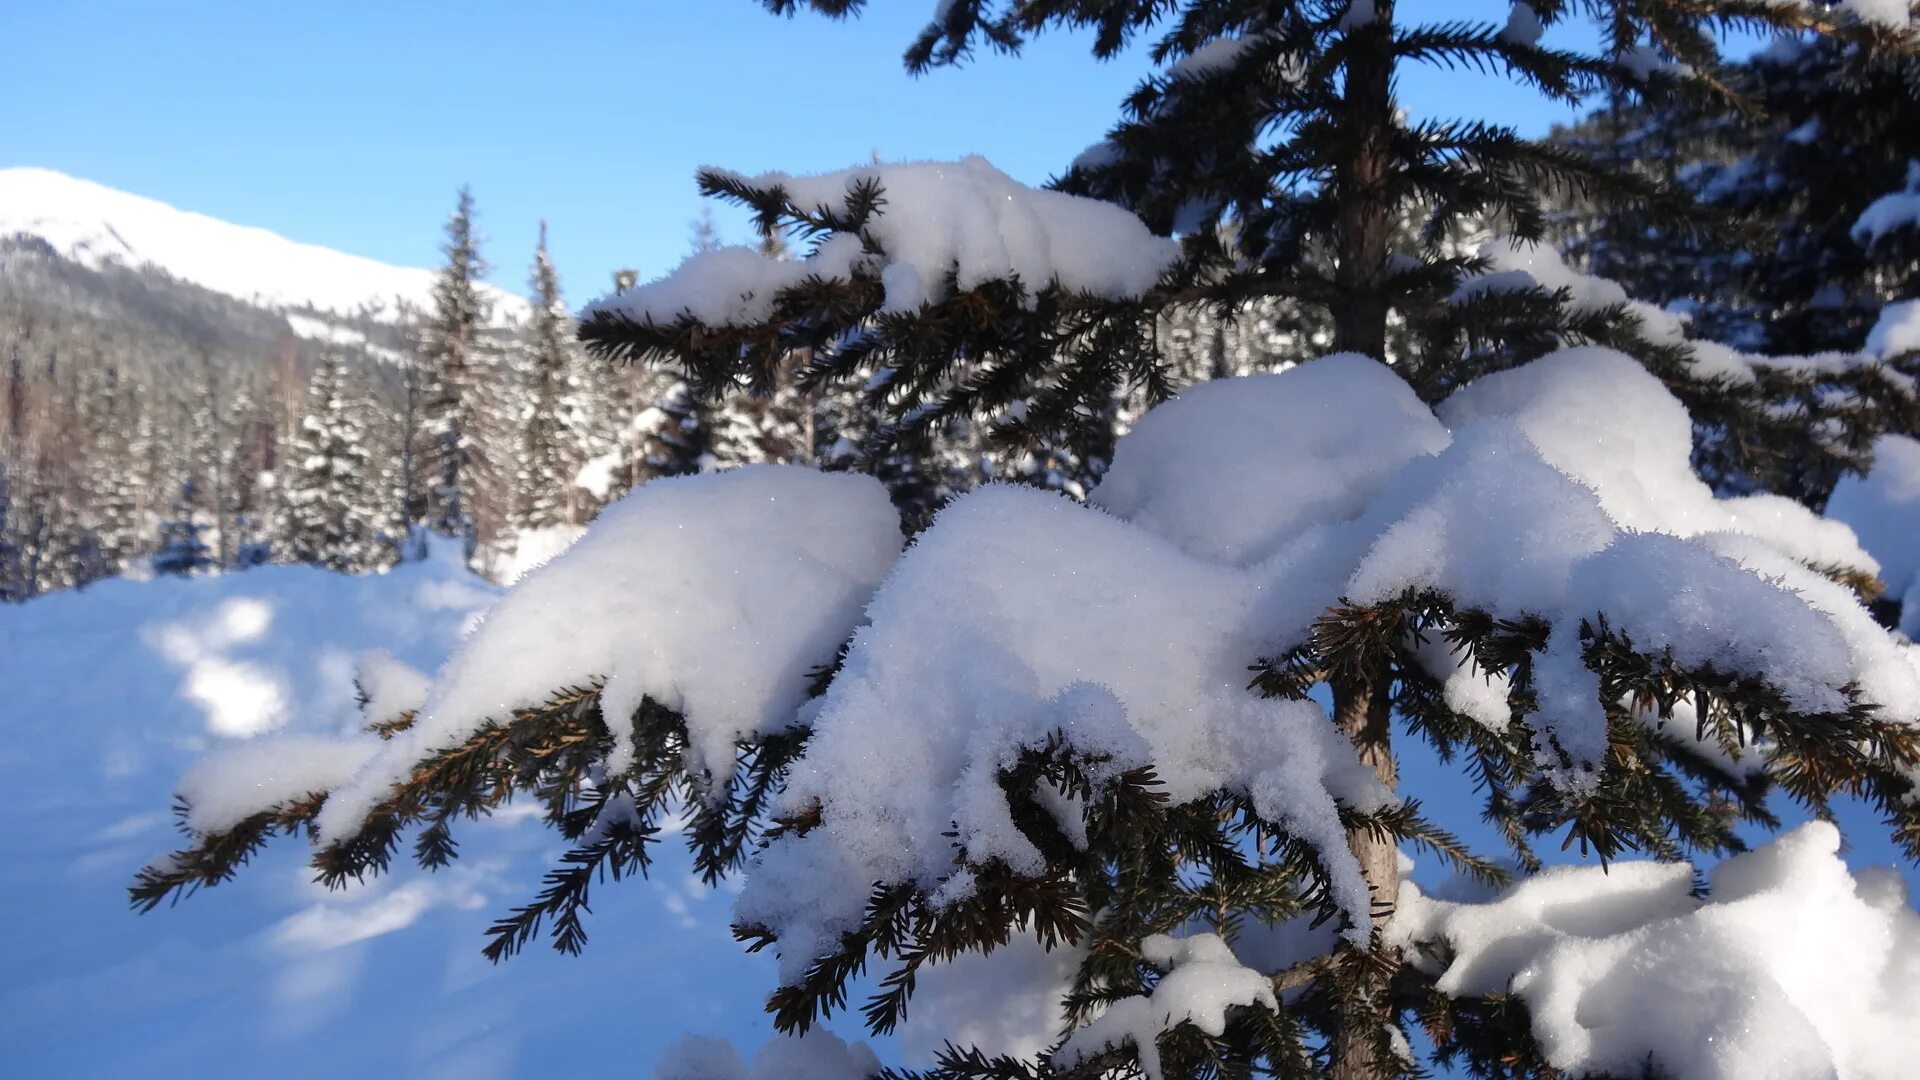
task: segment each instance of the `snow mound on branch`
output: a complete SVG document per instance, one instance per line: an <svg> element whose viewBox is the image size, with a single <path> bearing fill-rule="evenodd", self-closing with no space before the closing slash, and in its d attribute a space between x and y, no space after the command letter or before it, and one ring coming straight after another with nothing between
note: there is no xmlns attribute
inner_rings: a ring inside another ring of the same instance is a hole
<svg viewBox="0 0 1920 1080"><path fill-rule="evenodd" d="M1846 710L1849 686L1899 720L1920 716L1920 669L1844 588L1803 564L1875 567L1848 530L1783 500L1718 500L1690 471L1690 418L1656 378L1618 352L1574 348L1468 386L1440 408L1446 432L1386 368L1359 357L1331 357L1280 375L1213 382L1153 412L1122 440L1099 500L1123 521L1032 489L989 487L955 501L922 535L875 597L841 671L811 719L814 735L781 800L783 812L821 811L816 828L775 841L749 876L735 915L778 936L784 979L792 980L860 923L866 896L846 883L915 884L940 904L970 895L973 867L997 859L1019 874L1043 870L1040 853L1014 823L997 775L1054 734L1114 772L1151 764L1175 804L1221 789L1247 793L1258 811L1316 849L1354 936L1368 932L1366 893L1338 827L1336 806L1377 807L1384 796L1314 703L1259 699L1246 690L1246 663L1302 644L1317 617L1340 602L1383 603L1431 589L1499 618L1542 617L1554 628L1533 669L1538 763L1561 788L1591 791L1606 751L1607 701L1583 657L1581 626L1606 626L1643 652L1764 682L1806 715ZM1505 727L1504 693L1492 685L1449 689L1483 724ZM1060 826L1070 839L1080 825L1077 808L1062 807ZM1592 400L1614 402L1603 423L1591 414Z"/></svg>
<svg viewBox="0 0 1920 1080"><path fill-rule="evenodd" d="M1169 539L1194 556L1244 566L1270 555L1310 526L1354 520L1407 462L1445 448L1449 434L1406 383L1379 362L1357 354L1337 354L1282 372L1200 383L1145 414L1117 445L1112 465L1091 497L1093 503ZM1193 447L1196 435L1206 438L1203 448Z"/></svg>
<svg viewBox="0 0 1920 1080"><path fill-rule="evenodd" d="M944 901L969 895L972 872L954 865L956 843L974 864L997 858L1021 874L1043 870L1040 853L1014 824L997 776L1026 747L1039 747L1057 731L1077 750L1108 755L1109 774L1151 763L1176 804L1222 788L1250 793L1261 814L1316 847L1329 870L1335 898L1365 941L1369 897L1337 818L1336 800L1368 810L1383 805L1386 795L1314 703L1261 699L1246 691L1246 664L1269 650L1273 627L1261 624L1259 583L1247 572L1194 559L1146 531L1036 489L992 486L959 498L921 536L880 591L814 721L807 753L794 767L779 809L796 812L819 802L823 821L804 836L786 835L770 846L749 876L735 910L738 920L778 932L783 978L793 980L861 919L867 895L847 883L916 883ZM1062 824L1070 837L1079 812L1069 806Z"/></svg>
<svg viewBox="0 0 1920 1080"><path fill-rule="evenodd" d="M880 1061L864 1043L848 1043L823 1028L813 1028L800 1037L777 1037L763 1045L749 1068L731 1044L718 1038L690 1035L671 1045L662 1055L655 1069L655 1080L863 1080L880 1070Z"/></svg>
<svg viewBox="0 0 1920 1080"><path fill-rule="evenodd" d="M1108 1048L1130 1043L1137 1048L1141 1068L1151 1080L1161 1080L1162 1072L1157 1040L1161 1034L1183 1023L1191 1023L1208 1035L1223 1035L1229 1010L1259 1004L1277 1013L1280 1009L1268 977L1241 964L1223 939L1209 932L1182 938L1154 934L1141 943L1141 953L1148 962L1169 970L1149 995L1119 1000L1070 1038L1055 1057L1069 1068Z"/></svg>
<svg viewBox="0 0 1920 1080"><path fill-rule="evenodd" d="M1913 637L1920 631L1920 441L1903 435L1882 435L1874 444L1874 464L1865 476L1849 474L1838 482L1826 508L1829 516L1850 526L1881 564L1881 578L1891 598L1903 601L1903 630Z"/></svg>
<svg viewBox="0 0 1920 1080"><path fill-rule="evenodd" d="M558 688L603 681L602 709L608 717L628 717L646 696L686 716L692 768L729 771L736 737L786 728L806 696L810 670L831 662L900 549L899 524L883 487L869 477L768 464L701 476L654 480L603 511L580 541L513 587L441 670L413 725L387 743L356 777L333 794L318 821L325 839L351 836L371 809L424 755L462 741L487 721L545 700ZM615 720L616 751L607 765L616 773L631 763L632 748Z"/></svg>
<svg viewBox="0 0 1920 1080"><path fill-rule="evenodd" d="M1487 292L1513 292L1539 288L1550 292L1566 288L1572 309L1578 312L1593 312L1620 306L1640 318L1650 336L1657 340L1678 340L1684 338L1685 319L1646 302L1632 300L1623 286L1612 280L1582 273L1567 265L1558 251L1550 245L1503 237L1486 242L1476 253L1490 264L1487 272L1465 278L1456 289L1452 299L1459 304Z"/></svg>
<svg viewBox="0 0 1920 1080"><path fill-rule="evenodd" d="M283 735L248 740L209 753L182 777L176 792L187 804L186 824L198 835L224 832L267 807L330 791L351 779L377 752L377 741L361 736Z"/></svg>
<svg viewBox="0 0 1920 1080"><path fill-rule="evenodd" d="M429 676L382 649L375 649L362 653L358 661L355 681L366 702L363 711L366 721L371 724L389 723L423 705L431 685Z"/></svg>
<svg viewBox="0 0 1920 1080"><path fill-rule="evenodd" d="M1692 423L1683 405L1641 364L1611 349L1587 347L1562 350L1522 367L1489 375L1459 390L1438 407L1439 416L1454 430L1491 415L1512 419L1551 465L1591 488L1614 521L1622 528L1668 532L1683 537L1724 530L1757 536L1808 563L1871 572L1878 567L1846 528L1825 520L1791 500L1771 495L1719 500L1691 469ZM1605 410L1593 408L1600 400L1609 403Z"/></svg>
<svg viewBox="0 0 1920 1080"><path fill-rule="evenodd" d="M1832 825L1815 821L1713 869L1709 900L1693 900L1688 864L1614 863L1610 868L1552 868L1485 904L1456 904L1429 898L1411 883L1403 884L1391 935L1402 943L1445 942L1447 960L1416 952L1448 995L1515 993L1527 1003L1535 1036L1552 1066L1569 1072L1637 1075L1649 1059L1662 1073L1706 1080L1830 1076L1863 1080L1907 1075L1920 1055L1920 914L1908 906L1904 884L1892 870L1869 870L1852 877L1837 855L1841 835Z"/></svg>
<svg viewBox="0 0 1920 1080"><path fill-rule="evenodd" d="M1885 359L1920 350L1920 300L1908 300L1889 305L1883 309L1867 340L1866 350L1869 355Z"/></svg>
<svg viewBox="0 0 1920 1080"><path fill-rule="evenodd" d="M1004 278L1017 278L1031 292L1052 285L1114 299L1134 299L1153 287L1178 254L1175 240L1154 235L1137 217L1115 204L1021 185L979 156L954 162L886 163L808 176L772 172L749 177L714 170L758 189L781 188L801 210L838 209L861 182L878 182L884 202L864 231L880 252L869 255L857 235L835 234L805 259L773 260L748 247L728 247L694 255L666 277L590 305L585 313L664 323L688 315L709 325L747 325L768 319L776 294L809 278L847 279L858 270L878 275L885 291L884 312L905 312L942 299L949 273L962 291Z"/></svg>
<svg viewBox="0 0 1920 1080"><path fill-rule="evenodd" d="M1458 305L1486 293L1567 289L1571 309L1590 314L1618 306L1639 320L1643 338L1656 345L1686 347L1691 355L1693 377L1702 381L1719 380L1735 386L1751 386L1763 370L1816 379L1842 377L1857 369L1871 369L1910 395L1920 392L1911 377L1887 367L1883 361L1900 352L1920 347L1920 317L1901 318L1898 303L1884 311L1881 322L1864 353L1830 352L1807 356L1774 356L1743 352L1721 343L1687 337L1688 316L1631 298L1619 282L1574 270L1553 247L1502 237L1484 244L1478 254L1490 263L1486 272L1464 276L1451 297Z"/></svg>

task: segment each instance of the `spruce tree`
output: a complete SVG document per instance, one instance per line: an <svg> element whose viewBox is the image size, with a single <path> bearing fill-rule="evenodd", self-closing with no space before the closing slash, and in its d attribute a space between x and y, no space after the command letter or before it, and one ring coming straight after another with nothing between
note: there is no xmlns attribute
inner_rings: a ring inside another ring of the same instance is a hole
<svg viewBox="0 0 1920 1080"><path fill-rule="evenodd" d="M489 269L480 252L471 191L463 186L455 210L447 223L443 253L447 260L433 289L432 308L421 327L420 360L424 375L422 398L422 444L417 456L427 527L443 535L474 540L476 503L491 463L485 460L480 404L489 356L485 332L489 307L478 285Z"/></svg>
<svg viewBox="0 0 1920 1080"><path fill-rule="evenodd" d="M154 573L186 577L204 572L218 566L203 535L209 526L198 519L198 503L201 497L197 483L189 479L181 482L178 498L174 504L171 516L160 523L155 551L150 561Z"/></svg>
<svg viewBox="0 0 1920 1080"><path fill-rule="evenodd" d="M1524 242L1545 234L1544 193L1559 187L1639 200L1684 225L1688 203L1664 185L1489 123L1405 123L1393 97L1396 71L1416 62L1492 68L1562 101L1718 74L1717 29L1822 30L1894 50L1916 45L1910 32L1809 7L1722 0L1516 5L1492 23L1423 25L1394 1L953 0L907 54L923 70L1060 27L1091 29L1103 57L1157 28L1156 64L1104 145L1058 178L1062 195L1025 190L981 162L869 167L818 179L703 172L700 186L809 241L799 269L727 247L591 309L581 336L604 357L677 364L699 394L772 386L799 353L811 387L859 381L877 415L853 463L872 470L952 421L986 421L1016 450L1105 424L1123 390L1157 401L1174 388L1155 334L1170 310L1278 298L1322 311L1338 351L1269 382L1203 386L1129 434L1153 480L1111 471L1094 495L1111 517L1006 487L961 498L920 535L885 586L855 579L812 677L814 700L757 728L671 706L684 689L581 660L510 711L476 669L491 648L516 656L507 606L495 611L431 717L373 718L390 745L371 766L190 834L189 847L143 872L131 895L142 908L226 878L274 833L311 834L319 876L332 884L387 869L408 831L423 866L455 857L454 826L525 792L572 845L540 894L493 926L489 956L509 957L545 930L562 952L582 948L588 890L597 877L642 872L668 807L686 801L688 842L705 876L769 880L735 928L740 939L782 954L774 1026L798 1034L845 1007L854 978L885 962L861 1016L876 1034L901 1023L927 966L1027 938L1076 958L1065 1012L1085 1036L1036 1061L950 1045L931 1075L945 1077L1328 1075L1346 1080L1418 1075L1407 1032L1421 1030L1438 1060L1487 1076L1553 1075L1519 995L1447 989L1448 941L1402 941L1400 846L1425 849L1490 885L1511 873L1395 793L1404 740L1419 740L1470 774L1519 874L1540 870L1542 840L1616 859L1635 849L1671 862L1736 854L1790 802L1821 816L1847 796L1869 802L1910 857L1920 860L1920 702L1867 690L1868 672L1841 662L1812 689L1772 616L1819 609L1875 656L1903 655L1861 621L1862 570L1675 522L1662 511L1601 503L1647 485L1688 491L1686 417L1722 433L1769 432L1780 384L1710 376L1705 345L1658 334L1652 313L1513 272L1448 246L1461 222L1495 220ZM808 477L776 499L754 487L789 473L737 471L642 489L622 524L673 537L696 496L770 513L808 506L844 477ZM781 566L795 589L814 586L778 525L709 510L715 534L753 547L681 554L721 607L744 572ZM1645 455L1608 452L1608 415L1627 392L1677 425L1676 475L1639 476ZM1260 923L1308 924L1338 929L1298 961L1253 976L1216 945ZM1550 609L1485 581L1560 563L1565 534L1590 528L1580 602ZM1122 692L1219 645L1231 658L1136 716ZM1542 46L1538 31L1583 10L1601 16L1605 50L1593 56ZM1191 962L1243 989L1181 1013L1159 1000ZM1266 515L1315 525L1276 550L1205 533ZM957 222L990 233L1010 203L1016 245L986 261L943 241ZM1197 754L1209 778L1283 746L1273 774L1169 794ZM1142 749L1143 729L1207 732L1254 714L1275 721L1234 738ZM1075 600L1142 624L1118 641L1075 619ZM1738 437L1704 455L1764 480L1756 449ZM765 0L772 11L854 12L858 0ZM892 530L845 527L848 564ZM918 846L889 831L930 802ZM1804 508L1761 503L1811 535L1819 524ZM1879 414L1849 410L1847 438L1870 437ZM1363 488L1380 497L1342 514L1322 508ZM1409 247L1395 251L1396 220L1423 215ZM1734 594L1779 606L1741 620ZM576 559L629 550L617 533ZM1213 591L1226 615L1182 606ZM1334 491L1294 490L1335 469ZM594 657L602 643L581 626L574 644ZM928 769L938 791L902 790ZM1751 748L1764 771L1728 766ZM1179 512L1210 491L1209 515Z"/></svg>
<svg viewBox="0 0 1920 1080"><path fill-rule="evenodd" d="M519 461L519 499L514 525L521 530L582 523L582 517L572 482L586 459L587 421L577 358L571 344L571 318L561 297L558 275L548 255L546 225L542 221L530 282L533 295L533 313L525 332L525 419Z"/></svg>
<svg viewBox="0 0 1920 1080"><path fill-rule="evenodd" d="M280 530L290 560L344 572L367 570L378 564L378 523L374 515L381 500L367 443L368 401L355 387L353 377L337 350L322 355L309 382L306 408L291 441L283 494L285 521Z"/></svg>

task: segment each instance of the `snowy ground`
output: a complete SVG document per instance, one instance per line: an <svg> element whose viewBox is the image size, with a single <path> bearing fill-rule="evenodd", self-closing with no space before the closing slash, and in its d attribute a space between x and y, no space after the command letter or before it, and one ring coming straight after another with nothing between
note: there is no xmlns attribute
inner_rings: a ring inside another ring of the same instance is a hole
<svg viewBox="0 0 1920 1080"><path fill-rule="evenodd" d="M280 843L232 883L143 917L128 910L124 889L136 869L176 840L167 806L177 777L206 749L259 730L333 730L353 723L352 656L378 646L431 671L496 590L442 560L375 577L350 578L302 567L270 567L210 580L114 581L0 610L0 684L6 696L0 752L0 954L0 1071L11 1077L181 1076L314 1078L356 1069L374 1076L524 1077L603 1063L611 1043L645 1063L686 1030L708 1031L753 1046L766 1036L758 1000L772 979L769 965L741 953L726 930L731 897L711 895L687 874L682 851L664 844L662 873L597 892L588 954L572 959L537 949L496 969L479 954L486 924L530 895L558 845L534 820L501 820L467 829L462 860L436 876L408 870L347 893L330 894L307 879L304 842Z"/></svg>
<svg viewBox="0 0 1920 1080"><path fill-rule="evenodd" d="M351 675L355 654L378 646L431 671L499 593L443 557L377 577L345 577L303 567L270 567L209 580L116 581L0 610L0 682L7 700L0 754L0 912L0 1040L8 1076L334 1076L352 1068L380 1076L538 1077L603 1064L614 1045L639 1075L686 1031L724 1037L750 1053L770 1034L759 1000L775 981L771 960L744 956L726 931L733 897L700 888L671 843L654 878L598 890L586 955L569 959L538 948L496 969L479 954L486 924L530 895L559 846L537 822L513 815L465 830L462 859L436 876L406 868L351 892L330 894L307 880L304 842L279 843L236 881L149 916L130 913L123 890L138 866L174 844L168 797L181 773L206 750L266 731L335 731L356 725ZM1406 763L1407 788L1434 806L1474 804L1464 776L1414 755ZM1866 815L1847 814L1854 867L1898 862ZM924 1060L938 1044L933 1031L873 1043L883 1056ZM971 1009L989 1022L1027 1027L1040 1008ZM1423 865L1418 876L1445 896L1438 869ZM929 997L960 991L947 980L929 980ZM857 1038L856 1025L842 1015L832 1027ZM1443 815L1473 833L1469 812Z"/></svg>

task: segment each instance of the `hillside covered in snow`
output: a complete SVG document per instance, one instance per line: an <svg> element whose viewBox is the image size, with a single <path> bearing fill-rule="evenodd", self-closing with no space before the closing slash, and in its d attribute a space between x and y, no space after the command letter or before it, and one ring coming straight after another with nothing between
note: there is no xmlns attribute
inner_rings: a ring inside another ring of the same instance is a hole
<svg viewBox="0 0 1920 1080"><path fill-rule="evenodd" d="M432 269L395 267L374 260L282 237L265 229L231 223L47 169L24 167L0 169L0 237L36 236L63 257L92 269L111 263L134 269L154 268L176 279L262 307L343 317L368 315L391 319L401 304L428 307L434 278ZM501 288L486 288L496 319L511 320L525 315L524 299ZM311 314L293 328L301 337L318 337Z"/></svg>

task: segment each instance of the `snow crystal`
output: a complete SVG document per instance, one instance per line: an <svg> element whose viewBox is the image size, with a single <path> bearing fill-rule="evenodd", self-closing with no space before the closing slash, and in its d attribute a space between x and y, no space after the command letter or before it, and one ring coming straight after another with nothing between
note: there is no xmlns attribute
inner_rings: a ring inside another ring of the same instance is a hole
<svg viewBox="0 0 1920 1080"><path fill-rule="evenodd" d="M1908 300L1889 305L1883 309L1866 342L1866 353L1884 359L1920 351L1920 300Z"/></svg>
<svg viewBox="0 0 1920 1080"><path fill-rule="evenodd" d="M809 277L845 279L859 267L879 274L885 291L884 311L906 311L941 299L950 272L961 290L1014 276L1034 292L1053 284L1116 299L1137 297L1153 287L1177 254L1176 241L1153 235L1140 220L1116 204L1023 186L978 156L954 162L883 163L805 177L768 173L742 179L756 188L781 187L800 208L839 207L856 184L872 180L882 185L884 204L864 230L882 254L866 255L860 237L843 233L830 238L805 259L771 260L749 247L728 247L693 255L667 277L592 304L586 312L668 323L687 313L708 324L743 325L765 320L776 293Z"/></svg>
<svg viewBox="0 0 1920 1080"><path fill-rule="evenodd" d="M1381 363L1356 354L1339 354L1281 372L1201 383L1145 414L1118 444L1111 467L1091 497L1093 503L1167 538L1194 556L1244 566L1270 555L1310 526L1356 519L1407 461L1440 451L1449 441L1446 431L1405 383Z"/></svg>
<svg viewBox="0 0 1920 1080"><path fill-rule="evenodd" d="M992 486L961 497L944 510L903 559L870 605L869 615L815 718L807 755L794 766L781 808L821 805L823 822L804 835L776 840L750 875L735 910L739 920L778 931L783 977L791 980L859 921L866 896L846 882L913 882L947 899L966 895L969 878L955 872L953 843L964 844L969 860L1001 859L1019 873L1041 870L1040 854L1014 825L996 774L1025 746L1040 746L1056 730L1082 751L1105 753L1112 771L1151 763L1176 804L1222 788L1248 792L1260 813L1315 847L1329 869L1335 898L1365 941L1369 897L1337 820L1336 799L1366 810L1381 806L1385 793L1314 703L1260 699L1246 689L1246 665L1274 645L1257 579L1249 572L1194 559L1144 530L1038 489Z"/></svg>
<svg viewBox="0 0 1920 1080"><path fill-rule="evenodd" d="M1151 1080L1161 1080L1162 1074L1157 1037L1182 1023L1191 1023L1207 1034L1218 1036L1224 1032L1229 1010L1259 1004L1277 1012L1279 1007L1268 977L1241 964L1218 934L1202 933L1180 939L1156 934L1143 940L1140 951L1147 962L1170 969L1148 996L1119 999L1069 1039L1055 1057L1068 1068L1105 1049L1130 1043L1137 1048L1141 1068Z"/></svg>
<svg viewBox="0 0 1920 1080"><path fill-rule="evenodd" d="M764 1045L749 1067L727 1041L705 1036L687 1036L664 1051L655 1069L656 1080L864 1080L880 1069L879 1060L864 1043L847 1043L826 1029L815 1028L798 1037L777 1037Z"/></svg>
<svg viewBox="0 0 1920 1080"><path fill-rule="evenodd" d="M736 737L784 729L807 694L809 670L830 662L858 620L861 607L894 560L901 542L895 513L883 488L869 477L771 465L651 482L604 510L577 544L515 585L442 669L414 725L394 738L360 775L330 798L319 824L327 840L347 836L421 755L461 741L482 722L543 701L557 688L604 680L602 707L608 717L625 717L647 696L687 717L692 771L730 769ZM621 741L608 765L616 773L631 763L631 745ZM614 720L615 740L628 733Z"/></svg>
<svg viewBox="0 0 1920 1080"><path fill-rule="evenodd" d="M1689 865L1642 862L1547 870L1487 904L1457 904L1431 899L1404 882L1391 935L1403 944L1444 941L1452 958L1443 964L1420 958L1438 972L1438 988L1454 996L1514 992L1527 1003L1535 1035L1551 1065L1573 1073L1639 1074L1649 1059L1664 1074L1716 1080L1829 1076L1864 1079L1906 1075L1920 1052L1920 914L1909 907L1900 878L1888 871L1851 876L1837 855L1841 835L1832 825L1815 821L1713 869L1709 900L1693 900Z"/></svg>

